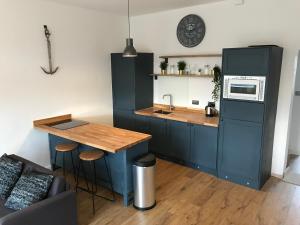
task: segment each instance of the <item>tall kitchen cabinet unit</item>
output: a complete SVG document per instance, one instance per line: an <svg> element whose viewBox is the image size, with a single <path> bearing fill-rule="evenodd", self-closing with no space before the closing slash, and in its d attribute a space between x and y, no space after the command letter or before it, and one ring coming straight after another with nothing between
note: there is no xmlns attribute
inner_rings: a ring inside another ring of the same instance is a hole
<svg viewBox="0 0 300 225"><path fill-rule="evenodd" d="M271 169L273 145L275 121L282 60L283 48L272 46L257 47L230 49L223 49L222 80L222 90L224 90L224 76L265 76L266 78L264 97L264 101L254 101L238 99L221 98L220 127L218 146L218 176L224 179L256 189L260 189L265 183L271 175Z"/></svg>
<svg viewBox="0 0 300 225"><path fill-rule="evenodd" d="M112 53L111 56L112 81L113 103L113 114L114 126L117 127L132 130L136 130L136 117L133 111L146 108L153 106L153 79L148 75L153 73L153 53L139 53L137 57L131 58L124 58L121 53Z"/></svg>

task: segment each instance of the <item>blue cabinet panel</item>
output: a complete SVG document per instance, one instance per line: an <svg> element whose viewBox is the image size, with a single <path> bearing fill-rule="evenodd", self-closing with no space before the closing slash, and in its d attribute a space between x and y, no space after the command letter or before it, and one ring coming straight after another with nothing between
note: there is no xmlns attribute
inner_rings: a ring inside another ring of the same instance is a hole
<svg viewBox="0 0 300 225"><path fill-rule="evenodd" d="M262 124L241 121L231 120L222 120L220 128L219 153L218 164L218 172L220 177L236 182L256 188L258 188L259 178L259 173L261 153L262 141Z"/></svg>
<svg viewBox="0 0 300 225"><path fill-rule="evenodd" d="M217 165L217 157L218 135L218 128L198 125L191 125L191 141L190 162L194 163L200 169L210 172L216 173Z"/></svg>
<svg viewBox="0 0 300 225"><path fill-rule="evenodd" d="M124 58L121 53L112 53L111 56L112 82L113 98L113 104L114 110L136 110L154 106L153 105L153 79L148 75L153 73L153 53L139 53L137 58Z"/></svg>
<svg viewBox="0 0 300 225"><path fill-rule="evenodd" d="M114 124L115 127L125 129L131 130L135 130L135 116L133 111L129 110L114 110L113 114Z"/></svg>
<svg viewBox="0 0 300 225"><path fill-rule="evenodd" d="M267 76L269 72L269 56L270 48L243 48L241 49L224 49L223 54L223 74L230 75L246 75L263 76L261 75Z"/></svg>
<svg viewBox="0 0 300 225"><path fill-rule="evenodd" d="M114 109L120 109L135 110L135 63L132 59L128 58L124 58L118 54L112 54L111 66L112 68L112 75L113 97L113 103Z"/></svg>
<svg viewBox="0 0 300 225"><path fill-rule="evenodd" d="M169 151L168 146L168 142L167 124L167 120L158 118L151 117L150 120L150 130L152 137L152 138L150 141L150 145L149 147L151 152L157 153L163 155L167 155Z"/></svg>
<svg viewBox="0 0 300 225"><path fill-rule="evenodd" d="M139 115L135 115L135 131L148 134L152 133L150 131L150 121L149 117Z"/></svg>
<svg viewBox="0 0 300 225"><path fill-rule="evenodd" d="M170 148L168 154L170 156L179 161L187 162L189 160L190 146L190 128L189 124L186 123L169 120L167 121L168 125L168 131L169 139L168 137Z"/></svg>
<svg viewBox="0 0 300 225"><path fill-rule="evenodd" d="M230 100L223 100L222 105L222 118L231 119L241 120L245 121L262 123L264 119L264 112L265 108L263 103L253 102Z"/></svg>

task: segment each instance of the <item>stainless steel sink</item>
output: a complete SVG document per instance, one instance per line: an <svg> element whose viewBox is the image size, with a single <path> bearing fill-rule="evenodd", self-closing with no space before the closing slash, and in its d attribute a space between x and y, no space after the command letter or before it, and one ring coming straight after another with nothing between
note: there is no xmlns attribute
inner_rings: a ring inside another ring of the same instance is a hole
<svg viewBox="0 0 300 225"><path fill-rule="evenodd" d="M172 113L172 112L161 110L156 110L158 111L154 111L154 113L162 114L167 115Z"/></svg>

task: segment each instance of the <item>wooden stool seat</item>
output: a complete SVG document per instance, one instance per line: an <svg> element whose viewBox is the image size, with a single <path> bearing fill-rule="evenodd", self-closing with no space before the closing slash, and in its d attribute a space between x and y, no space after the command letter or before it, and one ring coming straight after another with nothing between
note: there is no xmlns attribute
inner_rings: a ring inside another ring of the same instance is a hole
<svg viewBox="0 0 300 225"><path fill-rule="evenodd" d="M76 143L70 143L66 144L60 144L56 145L55 149L57 150L55 151L62 152L69 152L75 150L78 146L78 144Z"/></svg>
<svg viewBox="0 0 300 225"><path fill-rule="evenodd" d="M103 158L105 153L103 151L99 150L92 150L88 151L85 151L80 153L79 158L84 161L93 161Z"/></svg>

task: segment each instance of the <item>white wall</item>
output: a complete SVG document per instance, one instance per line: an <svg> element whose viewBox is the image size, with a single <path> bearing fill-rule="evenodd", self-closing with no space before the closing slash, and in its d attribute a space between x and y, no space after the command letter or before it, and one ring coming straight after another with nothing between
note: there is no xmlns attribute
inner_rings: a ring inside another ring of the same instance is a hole
<svg viewBox="0 0 300 225"><path fill-rule="evenodd" d="M294 60L300 47L300 30L295 28L299 26L299 17L300 1L296 0L245 0L245 4L241 6L234 6L233 1L227 1L165 12L140 16L135 17L133 21L133 31L136 48L140 51L153 51L156 55L156 68L158 65L158 56L166 54L177 54L208 53L221 52L222 48L229 47L238 47L256 44L276 44L284 47L284 55L282 73L279 95L274 146L272 172L278 175L282 175L285 167L286 155L288 143L288 132L293 85L295 73L294 72ZM181 18L192 13L200 15L206 23L207 29L207 33L205 39L199 46L192 49L188 49L181 46L177 40L176 35L176 27ZM163 92L168 88L175 96L175 103L184 104L189 104L189 100L181 100L178 96L184 96L183 99L189 99L189 95L188 91L189 81L168 78L167 81L161 79L155 83L155 99L158 100ZM198 84L191 82L196 86L194 90L198 87L202 91L198 93L199 97L207 101L211 88L206 81L199 81Z"/></svg>
<svg viewBox="0 0 300 225"><path fill-rule="evenodd" d="M0 153L15 153L46 166L49 166L49 157L47 135L32 128L32 120L68 113L72 113L77 117L108 123L112 123L112 100L111 89L110 52L118 52L123 49L126 32L126 22L125 18L83 9L41 1L29 0L0 0L0 25L1 29L0 44ZM40 66L48 67L46 44L43 28L44 23L48 25L53 34L51 37L53 50L54 64L60 66L58 73L53 76L47 76L41 71Z"/></svg>
<svg viewBox="0 0 300 225"><path fill-rule="evenodd" d="M300 96L294 96L293 101L292 114L291 121L290 136L289 149L289 153L292 154L300 155L300 107ZM296 72L295 91L300 91L300 50L299 52L297 65Z"/></svg>

